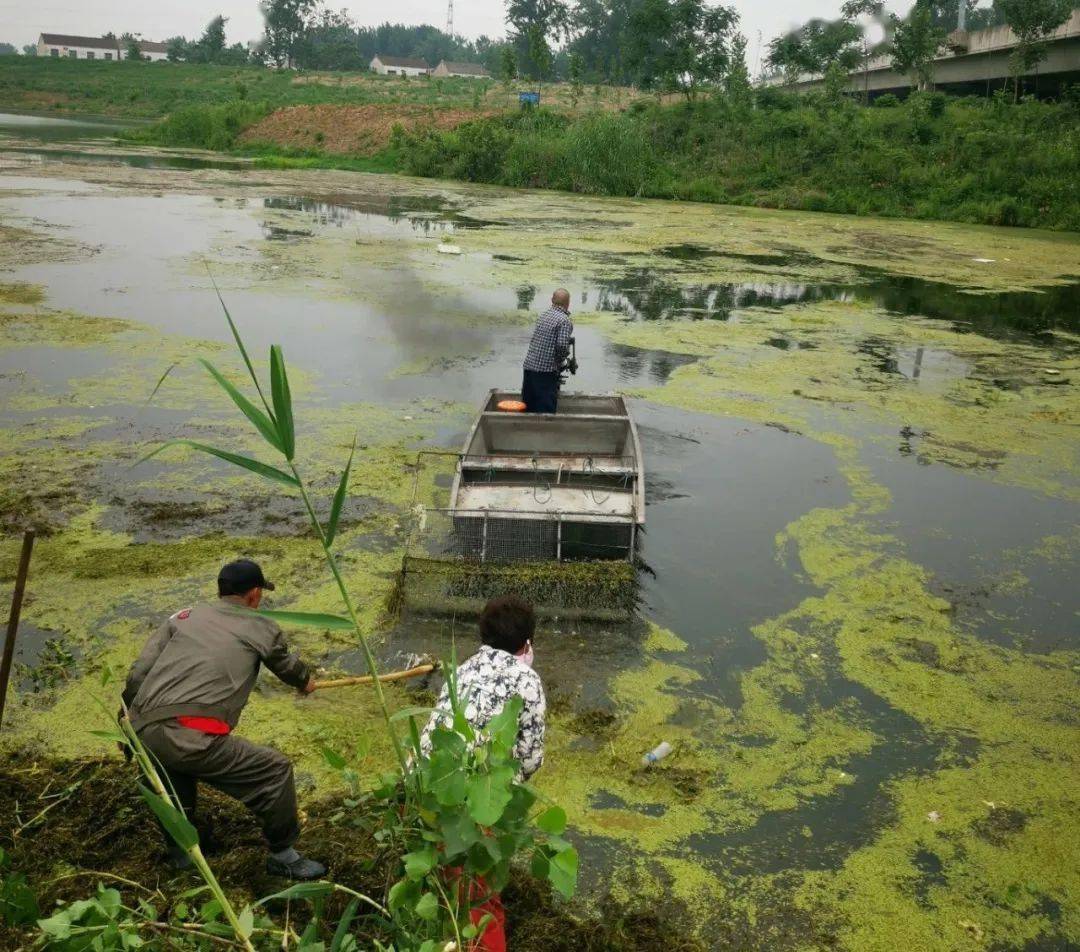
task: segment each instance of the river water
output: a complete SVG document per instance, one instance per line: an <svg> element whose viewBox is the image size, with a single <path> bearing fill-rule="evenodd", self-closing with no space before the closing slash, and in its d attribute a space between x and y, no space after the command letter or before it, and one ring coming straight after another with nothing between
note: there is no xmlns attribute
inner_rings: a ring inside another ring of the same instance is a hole
<svg viewBox="0 0 1080 952"><path fill-rule="evenodd" d="M211 275L256 354L280 342L295 376L302 445L312 446L315 477L329 487L356 427L366 456L346 518L351 572L389 664L413 651L445 654L452 635L469 651L468 621L382 623L379 607L394 579L418 450L455 450L489 387L515 387L532 320L556 285L571 288L580 367L573 389L628 393L644 442L648 503L640 618L633 625L590 628L550 622L537 638L537 662L554 708L541 790L566 805L583 852L585 888L687 904L704 932L739 947L960 948L984 939L999 948L1070 948L1080 941L1078 755L1077 415L1080 241L1073 236L522 193L385 177L233 168L212 158L115 149L101 138L109 127L0 117L0 298L6 321L0 368L7 526L38 519L51 530L34 580L14 736L68 753L92 744L70 730L95 664L125 664L154 620L204 592L214 566L235 550L256 554L279 571L278 605L336 607L300 532L296 505L201 459L129 465L164 438L188 437L256 449L196 372L195 355L234 366ZM270 687L254 700L248 731L297 757L313 791L331 789L312 742L349 746L363 712L320 700L300 716ZM330 666L355 667L350 645L298 633L302 647ZM30 676L57 635L74 649L66 675L34 678ZM634 768L640 754L668 738L677 752L652 774ZM147 400L163 371L176 364L157 397Z"/></svg>

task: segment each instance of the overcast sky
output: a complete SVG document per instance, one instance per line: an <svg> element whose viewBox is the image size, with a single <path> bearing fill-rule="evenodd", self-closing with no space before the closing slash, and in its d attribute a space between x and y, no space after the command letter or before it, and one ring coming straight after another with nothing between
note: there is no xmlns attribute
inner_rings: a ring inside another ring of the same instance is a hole
<svg viewBox="0 0 1080 952"><path fill-rule="evenodd" d="M98 35L111 30L118 34L128 31L141 34L146 39L161 40L174 35L197 37L209 20L220 12L229 18L227 29L229 42L253 40L263 32L257 0L38 0L0 0L0 40L20 46L36 41L39 32ZM812 17L836 18L842 0L733 0L741 16L741 28L748 40L748 62L754 70L758 49L758 31L766 45L771 38ZM430 23L443 28L446 22L446 0L397 0L391 5L382 2L331 0L331 8L345 7L359 24L374 25L389 19L410 24ZM455 32L471 38L483 33L496 37L504 34L504 0L455 0ZM888 7L898 11L910 5L911 0L887 0Z"/></svg>

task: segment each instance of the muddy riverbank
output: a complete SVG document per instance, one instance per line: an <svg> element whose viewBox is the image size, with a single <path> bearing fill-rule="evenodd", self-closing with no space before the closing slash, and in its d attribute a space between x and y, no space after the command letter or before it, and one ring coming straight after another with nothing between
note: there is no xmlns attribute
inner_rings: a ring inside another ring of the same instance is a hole
<svg viewBox="0 0 1080 952"><path fill-rule="evenodd" d="M515 385L532 318L554 286L571 287L582 367L574 387L632 394L650 483L642 615L633 625L590 629L553 621L537 638L537 665L553 699L548 758L538 786L566 807L583 856L586 893L680 904L704 941L746 948L1054 948L1080 943L1077 568L1080 239L1061 234L527 193L349 174L143 168L0 153L0 406L4 577L13 572L17 528L29 520L43 528L24 617L34 640L6 725L4 743L57 759L104 753L88 730L103 669L123 670L160 617L204 596L220 561L245 553L275 567L276 607L337 608L295 501L179 450L134 469L131 464L160 441L181 435L252 451L257 445L201 377L196 355L234 367L207 265L254 349L281 342L293 368L304 465L329 497L355 431L361 446L341 535L347 574L388 664L415 652L468 651L476 635L468 623L393 622L385 612L415 501L438 504L447 473L418 451L455 449L486 389ZM241 727L295 757L309 803L339 792L318 747L363 753L359 769L372 775L388 756L366 694L346 692L299 701L269 681L255 695ZM329 671L356 668L354 648L337 633L296 632L299 646ZM642 753L667 739L676 753L650 774L635 769ZM176 365L164 387L147 401L164 369Z"/></svg>

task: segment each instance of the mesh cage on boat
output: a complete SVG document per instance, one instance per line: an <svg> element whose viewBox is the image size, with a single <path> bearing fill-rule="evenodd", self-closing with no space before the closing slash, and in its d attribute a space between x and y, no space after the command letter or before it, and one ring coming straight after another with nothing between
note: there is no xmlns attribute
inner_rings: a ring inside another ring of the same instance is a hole
<svg viewBox="0 0 1080 952"><path fill-rule="evenodd" d="M424 508L418 507L396 590L396 607L425 614L477 614L489 598L513 593L532 602L540 613L580 618L611 619L627 617L636 606L637 592L633 526L591 527L582 534L572 521L576 514L563 514L563 518L544 513L529 514L532 518L503 518L507 513ZM565 554L559 560L560 546Z"/></svg>

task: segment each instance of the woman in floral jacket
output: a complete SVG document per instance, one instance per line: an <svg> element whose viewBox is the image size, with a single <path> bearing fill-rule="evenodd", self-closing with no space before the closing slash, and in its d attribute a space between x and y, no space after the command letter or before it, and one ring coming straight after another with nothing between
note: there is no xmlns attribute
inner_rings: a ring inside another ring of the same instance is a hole
<svg viewBox="0 0 1080 952"><path fill-rule="evenodd" d="M532 642L535 630L535 615L531 605L515 596L505 596L488 601L480 617L481 648L458 668L456 678L458 697L464 708L466 718L475 730L482 730L513 696L520 696L523 702L514 754L521 766L518 780L526 780L536 772L543 763L546 704L541 678L532 668L533 657ZM422 737L422 751L430 754L430 735L440 721L447 728L453 727L448 690L445 685Z"/></svg>

